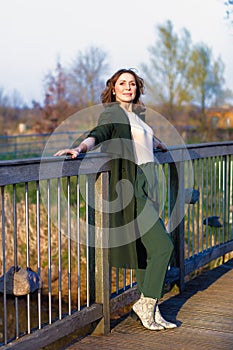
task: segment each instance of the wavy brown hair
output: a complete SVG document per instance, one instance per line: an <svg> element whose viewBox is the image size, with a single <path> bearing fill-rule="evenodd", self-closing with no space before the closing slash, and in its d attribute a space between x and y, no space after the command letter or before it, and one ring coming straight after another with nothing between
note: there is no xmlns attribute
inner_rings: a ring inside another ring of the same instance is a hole
<svg viewBox="0 0 233 350"><path fill-rule="evenodd" d="M106 83L106 87L103 91L101 95L101 100L103 104L107 104L109 103L116 102L115 95L113 95L113 92L116 82L120 76L120 75L124 73L128 73L134 76L136 83L136 87L137 87L136 91L136 95L133 101L134 104L138 104L143 105L143 104L140 100L140 96L145 93L144 92L144 81L141 77L136 74L134 70L130 69L120 69L112 75L112 77L108 79Z"/></svg>

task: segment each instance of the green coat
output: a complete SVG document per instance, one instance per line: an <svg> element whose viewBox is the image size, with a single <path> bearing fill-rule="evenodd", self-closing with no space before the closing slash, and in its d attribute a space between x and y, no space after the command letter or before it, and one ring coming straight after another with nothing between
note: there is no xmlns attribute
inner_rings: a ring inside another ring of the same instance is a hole
<svg viewBox="0 0 233 350"><path fill-rule="evenodd" d="M110 227L109 240L110 264L117 267L136 268L145 268L146 264L146 251L140 239L135 221L135 216L136 210L135 205L134 186L137 168L134 161L134 156L131 129L127 115L119 105L118 102L105 108L104 112L99 117L98 125L87 135L96 139L96 145L101 145L101 151L112 154L112 168L110 176L110 184L109 191L110 203L109 207L110 211L109 217ZM135 111L141 119L145 120L144 112L141 107L141 112Z"/></svg>

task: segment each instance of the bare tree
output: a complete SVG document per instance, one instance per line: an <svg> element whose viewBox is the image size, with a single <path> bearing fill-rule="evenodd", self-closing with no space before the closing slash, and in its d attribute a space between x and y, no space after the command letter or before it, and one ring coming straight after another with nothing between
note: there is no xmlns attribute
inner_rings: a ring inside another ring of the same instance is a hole
<svg viewBox="0 0 233 350"><path fill-rule="evenodd" d="M56 67L53 71L46 74L44 81L44 94L45 94L43 106L36 102L33 103L35 110L39 110L39 118L36 123L34 127L35 131L40 132L52 132L60 122L66 118L70 112L70 107L67 102L67 89L66 85L67 81L67 74L65 70L58 60Z"/></svg>
<svg viewBox="0 0 233 350"><path fill-rule="evenodd" d="M9 104L9 97L7 96L6 95L4 91L3 87L0 87L0 107L4 107L2 106L6 107L9 106L10 102Z"/></svg>
<svg viewBox="0 0 233 350"><path fill-rule="evenodd" d="M106 52L96 47L89 47L84 53L80 52L73 64L70 70L69 76L68 87L68 99L70 103L78 105L80 107L90 106L97 103L100 103L100 94L103 88L105 83L103 78L108 72L107 56Z"/></svg>
<svg viewBox="0 0 233 350"><path fill-rule="evenodd" d="M100 102L100 93L104 86L103 76L107 73L108 66L106 62L107 56L105 52L97 48L91 47L83 53L80 52L73 64L68 70L64 68L59 61L58 61L54 70L46 75L44 81L44 92L45 94L43 107L41 104L34 101L33 105L35 113L40 113L34 128L35 132L51 132L56 128L58 124L74 112L83 108Z"/></svg>
<svg viewBox="0 0 233 350"><path fill-rule="evenodd" d="M65 100L66 100L66 87L67 75L64 68L63 67L59 60L58 61L55 69L53 72L49 72L45 77L45 85L44 83L45 88L45 92L46 96L47 94L51 96L50 101L51 99L51 104L56 105L60 103Z"/></svg>

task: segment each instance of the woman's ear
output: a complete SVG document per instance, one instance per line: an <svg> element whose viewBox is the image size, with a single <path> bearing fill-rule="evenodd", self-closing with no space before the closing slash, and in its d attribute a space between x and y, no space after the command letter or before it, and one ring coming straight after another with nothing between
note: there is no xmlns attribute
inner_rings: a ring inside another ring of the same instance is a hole
<svg viewBox="0 0 233 350"><path fill-rule="evenodd" d="M113 90L112 89L112 94L115 95L115 91Z"/></svg>

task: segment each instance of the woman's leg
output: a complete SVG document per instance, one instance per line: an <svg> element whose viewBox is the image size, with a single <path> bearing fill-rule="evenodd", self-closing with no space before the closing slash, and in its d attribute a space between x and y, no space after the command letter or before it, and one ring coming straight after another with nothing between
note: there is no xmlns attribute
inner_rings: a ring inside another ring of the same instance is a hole
<svg viewBox="0 0 233 350"><path fill-rule="evenodd" d="M162 326L165 329L172 329L177 327L177 325L164 319L160 312L158 304L158 299L163 296L165 275L166 275L167 268L170 261L173 250L173 245L169 236L166 231L162 222L158 220L151 230L141 237L142 242L146 248L147 254L147 267L144 269L136 269L136 276L139 292L140 290L141 295L140 299L132 306L134 311L140 318L142 322L144 317L144 326L149 329L160 330Z"/></svg>
<svg viewBox="0 0 233 350"><path fill-rule="evenodd" d="M141 292L141 297L133 306L134 312L148 325L152 325L146 328L159 330L161 327L166 328L173 328L177 326L163 319L158 308L158 298L162 298L164 291L164 282L167 269L174 249L173 244L168 234L162 221L159 217L158 206L155 205L156 201L156 197L154 193L155 189L153 170L153 165L149 164L138 171L135 186L135 193L137 213L137 225L141 240L146 250L147 259L146 260L146 269L136 269L136 277L139 291Z"/></svg>
<svg viewBox="0 0 233 350"><path fill-rule="evenodd" d="M143 294L143 287L145 276L146 269L135 269L135 273L137 284L137 288L140 294Z"/></svg>
<svg viewBox="0 0 233 350"><path fill-rule="evenodd" d="M160 219L159 219L148 232L141 236L141 240L146 249L147 253L147 264L146 269L140 269L136 270L136 276L138 284L138 289L144 296L154 298L161 298L163 295L165 275L172 255L173 249L173 244L169 236L165 230L163 225Z"/></svg>

